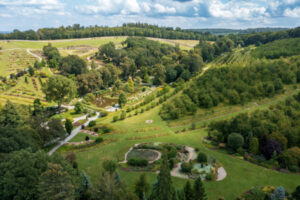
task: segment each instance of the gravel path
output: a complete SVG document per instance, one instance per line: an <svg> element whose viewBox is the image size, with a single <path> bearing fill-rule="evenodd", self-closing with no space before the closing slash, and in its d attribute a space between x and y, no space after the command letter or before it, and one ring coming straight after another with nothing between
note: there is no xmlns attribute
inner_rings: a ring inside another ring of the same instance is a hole
<svg viewBox="0 0 300 200"><path fill-rule="evenodd" d="M219 167L217 173L218 171L218 176L216 181L222 181L220 180L226 179L224 178L228 175L227 174L224 168L223 167Z"/></svg>
<svg viewBox="0 0 300 200"><path fill-rule="evenodd" d="M47 153L50 155L51 155L59 148L65 144L78 134L81 130L82 129L80 125L79 127L75 128L68 137L67 137L63 140L58 143L60 144L58 144L52 149ZM96 112L96 116L89 118L88 117L88 121L83 125L86 126L88 125L90 121L96 120L100 115L100 113L98 112ZM78 117L77 120L80 120L81 118L85 119L87 117L85 116L80 116L82 117Z"/></svg>
<svg viewBox="0 0 300 200"><path fill-rule="evenodd" d="M40 63L42 61L42 57L40 57L40 56L35 54L30 51L30 49L26 49L26 52L35 57L39 59Z"/></svg>
<svg viewBox="0 0 300 200"><path fill-rule="evenodd" d="M188 175L184 174L180 172L182 162L181 162L177 164L175 168L172 169L171 174L172 176L182 178L188 179L189 178ZM186 146L185 149L186 147L186 149L189 153L187 159L186 158L185 162L188 162L192 160L196 159L197 155L197 153L196 153L194 148Z"/></svg>

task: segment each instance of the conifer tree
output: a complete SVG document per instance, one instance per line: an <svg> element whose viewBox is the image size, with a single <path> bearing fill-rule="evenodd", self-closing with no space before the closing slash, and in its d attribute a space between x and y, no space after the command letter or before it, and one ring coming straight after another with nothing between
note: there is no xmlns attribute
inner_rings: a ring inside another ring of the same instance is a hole
<svg viewBox="0 0 300 200"><path fill-rule="evenodd" d="M187 181L184 188L184 192L185 200L193 200L194 198L194 192L191 185L189 181Z"/></svg>
<svg viewBox="0 0 300 200"><path fill-rule="evenodd" d="M197 178L194 184L194 199L197 200L207 200L204 186L200 177L198 178Z"/></svg>
<svg viewBox="0 0 300 200"><path fill-rule="evenodd" d="M135 194L138 196L140 200L143 200L144 196L148 193L149 189L149 187L150 187L145 174L142 174L139 178L135 184Z"/></svg>
<svg viewBox="0 0 300 200"><path fill-rule="evenodd" d="M150 200L176 200L177 198L177 196L174 188L172 183L167 155L166 153L163 153L162 159L162 163L160 169L160 171L158 175L157 181L153 186L152 192L150 198Z"/></svg>

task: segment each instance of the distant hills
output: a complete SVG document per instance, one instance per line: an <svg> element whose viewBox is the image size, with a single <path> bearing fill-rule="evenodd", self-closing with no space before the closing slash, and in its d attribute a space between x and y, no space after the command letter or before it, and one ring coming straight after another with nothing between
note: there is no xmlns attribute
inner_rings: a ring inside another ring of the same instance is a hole
<svg viewBox="0 0 300 200"><path fill-rule="evenodd" d="M227 34L246 34L251 33L264 32L277 31L284 30L288 30L288 28L270 28L266 27L268 28L257 28L239 29L219 29L215 28L209 29L185 29L186 31L199 32L204 33L208 32L212 34L226 35Z"/></svg>

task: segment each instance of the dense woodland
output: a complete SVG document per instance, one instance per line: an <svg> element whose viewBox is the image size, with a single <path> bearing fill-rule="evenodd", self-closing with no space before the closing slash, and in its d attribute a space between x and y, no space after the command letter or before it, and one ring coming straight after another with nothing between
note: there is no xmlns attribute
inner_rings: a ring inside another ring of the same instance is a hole
<svg viewBox="0 0 300 200"><path fill-rule="evenodd" d="M295 59L292 65L282 60L270 62L260 61L254 63L247 67L231 66L227 66L219 68L214 68L209 70L202 76L196 80L183 92L182 96L174 99L171 104L164 104L160 114L165 119L176 119L184 115L196 113L196 107L205 108L211 108L223 104L232 105L239 104L243 104L251 100L259 98L270 97L282 93L284 84L292 84L300 82L300 63L299 59Z"/></svg>
<svg viewBox="0 0 300 200"><path fill-rule="evenodd" d="M216 142L226 143L231 149L240 153L245 156L250 156L246 159L253 161L263 162L264 160L268 160L269 164L277 166L275 167L287 168L292 171L297 171L300 166L300 122L299 124L300 116L299 110L300 106L300 92L298 94L290 98L285 101L274 106L270 106L268 110L263 110L250 113L241 114L229 120L227 120L212 122L209 126L209 138ZM245 150L250 154L248 155L243 152Z"/></svg>

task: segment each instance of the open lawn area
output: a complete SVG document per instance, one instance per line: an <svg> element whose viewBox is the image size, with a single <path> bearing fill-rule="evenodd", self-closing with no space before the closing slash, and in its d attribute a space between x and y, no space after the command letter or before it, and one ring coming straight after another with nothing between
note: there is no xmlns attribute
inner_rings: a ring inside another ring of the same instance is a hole
<svg viewBox="0 0 300 200"><path fill-rule="evenodd" d="M112 124L112 125L123 131L119 133L107 134L100 135L106 140L111 142L104 143L91 148L79 149L73 150L76 154L80 170L83 170L91 177L92 181L96 181L102 170L102 164L104 160L113 159L119 161L124 160L124 154L128 151L130 147L137 143L148 142L160 142L181 144L199 148L203 152L216 158L224 167L227 173L227 177L223 181L217 182L205 182L205 187L208 195L208 199L216 199L222 196L226 199L233 199L244 192L255 186L273 185L277 186L282 185L289 191L293 190L296 186L300 184L300 178L298 175L282 173L264 168L220 152L211 150L204 147L202 140L207 134L206 129L199 129L178 134L175 134L172 128L168 127L167 122L161 120L158 114L159 110L159 106L137 116L126 119ZM133 184L138 178L139 173L133 172L126 172L118 170L122 180L125 180L133 190ZM173 178L176 187L182 187L186 180L177 178ZM105 118L99 119L100 123L110 123L112 119L112 114ZM153 183L157 175L153 173L147 173L150 182ZM62 147L58 151L64 154L68 148ZM146 120L153 120L152 124L145 123ZM147 130L142 132L138 130Z"/></svg>

